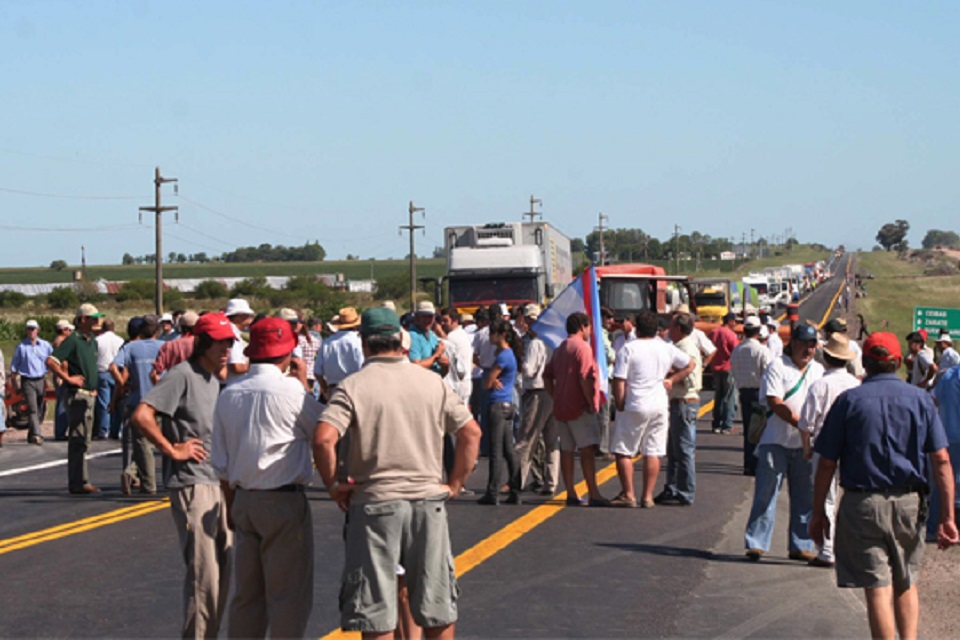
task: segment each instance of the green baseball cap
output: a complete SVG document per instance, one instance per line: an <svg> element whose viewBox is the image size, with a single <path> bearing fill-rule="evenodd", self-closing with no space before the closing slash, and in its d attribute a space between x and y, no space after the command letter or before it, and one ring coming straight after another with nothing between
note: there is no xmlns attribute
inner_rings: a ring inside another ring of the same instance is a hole
<svg viewBox="0 0 960 640"><path fill-rule="evenodd" d="M366 336L376 336L393 335L399 333L401 329L400 321L396 313L391 309L384 307L378 307L364 311L361 318L360 333Z"/></svg>

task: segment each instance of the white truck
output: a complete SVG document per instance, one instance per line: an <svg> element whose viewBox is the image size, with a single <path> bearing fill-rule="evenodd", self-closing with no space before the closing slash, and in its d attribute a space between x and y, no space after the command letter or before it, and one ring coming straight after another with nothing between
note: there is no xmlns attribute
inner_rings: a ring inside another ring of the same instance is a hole
<svg viewBox="0 0 960 640"><path fill-rule="evenodd" d="M477 225L453 226L445 228L445 247L447 259L447 280L450 305L464 312L472 312L483 306L499 302L511 305L531 303L544 304L560 292L572 279L572 263L570 239L547 222L515 222Z"/></svg>

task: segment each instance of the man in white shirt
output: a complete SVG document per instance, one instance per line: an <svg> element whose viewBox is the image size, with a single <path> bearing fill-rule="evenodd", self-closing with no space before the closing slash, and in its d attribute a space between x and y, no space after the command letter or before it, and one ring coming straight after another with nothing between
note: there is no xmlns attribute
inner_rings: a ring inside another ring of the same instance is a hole
<svg viewBox="0 0 960 640"><path fill-rule="evenodd" d="M834 332L822 350L826 368L824 376L811 385L806 399L801 409L798 425L803 443L804 457L810 461L815 476L820 456L812 451L812 447L822 428L827 415L835 400L844 392L859 385L860 381L847 370L847 364L856 357L856 353L850 347L850 342L843 332ZM833 480L828 490L825 505L826 514L830 528L830 536L826 538L816 557L809 561L810 566L831 567L835 564L833 545L835 536L836 504L838 481L838 473L835 471Z"/></svg>
<svg viewBox="0 0 960 640"><path fill-rule="evenodd" d="M337 318L336 332L322 344L315 360L314 371L315 379L320 383L322 399L328 399L334 390L347 376L360 370L364 362L361 340L358 331L362 319L354 307L341 308Z"/></svg>
<svg viewBox="0 0 960 640"><path fill-rule="evenodd" d="M934 361L933 350L926 346L924 335L919 332L911 332L906 338L911 359L910 376L909 383L924 389L929 388L937 372L937 366Z"/></svg>
<svg viewBox="0 0 960 640"><path fill-rule="evenodd" d="M774 318L768 315L766 322L769 332L769 336L767 340L767 347L770 351L774 360L782 357L784 352L784 346L783 341L778 332L781 324Z"/></svg>
<svg viewBox="0 0 960 640"><path fill-rule="evenodd" d="M700 393L702 386L702 367L701 353L691 337L694 326L693 316L687 314L677 314L671 323L670 332L671 340L676 348L688 355L695 366L690 375L676 384L668 391L669 403L669 429L667 443L667 473L662 492L653 500L658 504L677 504L681 506L692 506L695 497L696 479L695 464L696 426L700 403Z"/></svg>
<svg viewBox="0 0 960 640"><path fill-rule="evenodd" d="M941 350L941 356L938 364L938 368L937 381L942 373L960 363L960 355L953 347L952 338L949 333L941 333L937 339L937 344Z"/></svg>
<svg viewBox="0 0 960 640"><path fill-rule="evenodd" d="M743 475L754 476L756 471L756 458L754 454L755 444L750 442L748 436L750 417L760 400L759 390L765 369L773 359L771 352L760 340L762 334L770 335L756 316L748 316L744 322L744 339L733 351L730 358L731 370L739 395L743 436Z"/></svg>
<svg viewBox="0 0 960 640"><path fill-rule="evenodd" d="M467 367L467 375L458 381L457 390L458 396L469 406L473 386L471 373L473 368L473 338L461 327L461 314L454 308L446 308L441 310L439 321L440 328L445 334L446 339L454 344L459 358Z"/></svg>
<svg viewBox="0 0 960 640"><path fill-rule="evenodd" d="M232 323L235 340L227 361L227 382L231 382L249 371L249 362L244 353L246 345L241 333L249 328L255 315L247 300L238 298L229 300L224 313Z"/></svg>
<svg viewBox="0 0 960 640"><path fill-rule="evenodd" d="M115 381L110 372L109 368L125 341L115 333L115 325L112 320L104 319L101 324L102 330L96 339L97 349L98 382L97 399L95 410L95 422L94 439L104 439L111 436L115 438L119 437L120 419L113 421L110 409L111 400L115 387ZM116 422L116 432L111 428L113 422Z"/></svg>
<svg viewBox="0 0 960 640"><path fill-rule="evenodd" d="M530 304L525 307L518 323L526 332L523 338L524 356L520 371L522 392L521 403L521 422L516 443L517 456L520 464L521 488L531 488L527 480L544 495L553 495L557 488L560 465L559 438L553 413L553 399L544 387L543 372L554 351L530 327L539 317L541 310L538 305ZM537 454L542 447L542 456Z"/></svg>
<svg viewBox="0 0 960 640"><path fill-rule="evenodd" d="M312 440L322 408L296 379L284 375L298 340L287 321L269 316L252 325L246 355L251 361L249 375L227 386L220 395L215 408L211 462L222 484L235 536L234 559L236 577L227 615L229 634L234 637L303 637L313 603L313 526L305 489L313 480Z"/></svg>
<svg viewBox="0 0 960 640"><path fill-rule="evenodd" d="M810 537L808 526L813 507L812 465L804 457L799 424L799 414L811 385L823 376L823 366L814 360L818 344L817 330L808 323L795 326L791 334L790 353L772 362L765 371L759 392L768 407L766 427L757 446L758 455L754 498L745 534L746 557L757 562L769 549L774 527L777 497L784 480L788 481L790 502L789 559L807 562L815 557L813 541Z"/></svg>
<svg viewBox="0 0 960 640"><path fill-rule="evenodd" d="M611 501L612 506L635 507L639 504L646 509L654 507L653 490L660 467L660 458L666 454L667 437L669 424L669 405L667 393L672 387L692 373L696 364L688 355L674 346L658 339L658 315L646 309L637 315L636 329L637 339L626 344L618 354L614 368L612 390L618 413L611 437L611 451L616 457L617 470L622 489L621 494ZM636 499L633 480L633 458L639 451L643 456L643 480L641 500Z"/></svg>

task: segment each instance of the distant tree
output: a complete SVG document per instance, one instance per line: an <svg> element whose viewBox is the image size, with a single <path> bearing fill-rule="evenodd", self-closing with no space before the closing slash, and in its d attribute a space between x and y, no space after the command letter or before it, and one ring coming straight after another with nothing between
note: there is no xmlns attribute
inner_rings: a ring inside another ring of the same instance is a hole
<svg viewBox="0 0 960 640"><path fill-rule="evenodd" d="M62 271L68 267L67 261L61 260L55 260L50 263L50 269L57 271Z"/></svg>
<svg viewBox="0 0 960 640"><path fill-rule="evenodd" d="M187 263L188 259L186 255L182 253L178 253L176 256L176 261L178 264L182 264Z"/></svg>
<svg viewBox="0 0 960 640"><path fill-rule="evenodd" d="M122 259L122 265L133 265L136 260L132 255L128 253L124 253Z"/></svg>
<svg viewBox="0 0 960 640"><path fill-rule="evenodd" d="M909 229L909 223L904 220L897 220L893 223L887 223L883 225L876 235L876 241L888 251L895 249L901 251L906 248L905 239Z"/></svg>
<svg viewBox="0 0 960 640"><path fill-rule="evenodd" d="M52 307L56 309L70 309L74 307L79 303L79 299L73 287L55 287L47 296L47 303Z"/></svg>
<svg viewBox="0 0 960 640"><path fill-rule="evenodd" d="M571 251L575 253L585 253L586 247L583 239L579 238L572 238L571 241Z"/></svg>
<svg viewBox="0 0 960 640"><path fill-rule="evenodd" d="M956 248L960 247L960 237L957 233L950 231L944 231L932 229L926 233L921 245L925 249L933 249L939 247L952 248Z"/></svg>
<svg viewBox="0 0 960 640"><path fill-rule="evenodd" d="M224 284L216 280L206 280L199 283L194 290L194 297L197 299L217 299L226 298L228 294L228 289Z"/></svg>
<svg viewBox="0 0 960 640"><path fill-rule="evenodd" d="M446 251L444 247L440 246L435 246L433 250L432 257L435 258L446 258Z"/></svg>
<svg viewBox="0 0 960 640"><path fill-rule="evenodd" d="M346 258L344 258L348 261L354 261L359 260L359 256L352 254L347 254Z"/></svg>
<svg viewBox="0 0 960 640"><path fill-rule="evenodd" d="M205 252L200 252L190 256L190 262L194 262L202 264L210 262L210 258L208 256Z"/></svg>

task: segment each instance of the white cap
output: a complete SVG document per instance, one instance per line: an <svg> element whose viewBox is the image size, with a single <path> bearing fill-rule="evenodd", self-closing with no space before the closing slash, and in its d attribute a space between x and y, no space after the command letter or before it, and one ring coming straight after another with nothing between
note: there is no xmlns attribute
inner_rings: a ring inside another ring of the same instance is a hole
<svg viewBox="0 0 960 640"><path fill-rule="evenodd" d="M25 324L26 328L31 329L38 329L39 325L37 321L33 319L29 319Z"/></svg>
<svg viewBox="0 0 960 640"><path fill-rule="evenodd" d="M759 334L759 338L761 339L765 339L769 337L770 333L767 327L765 326L761 326Z"/></svg>
<svg viewBox="0 0 960 640"><path fill-rule="evenodd" d="M756 328L761 327L760 319L756 316L748 316L744 322L744 328Z"/></svg>
<svg viewBox="0 0 960 640"><path fill-rule="evenodd" d="M288 308L281 308L278 313L278 317L289 322L295 321L299 321L299 317L296 311L292 309Z"/></svg>
<svg viewBox="0 0 960 640"><path fill-rule="evenodd" d="M952 338L950 334L946 333L947 334L942 334L938 336L937 341L952 344Z"/></svg>
<svg viewBox="0 0 960 640"><path fill-rule="evenodd" d="M230 299L226 307L225 314L228 317L244 314L253 316L255 313L249 305L247 301L243 299Z"/></svg>
<svg viewBox="0 0 960 640"><path fill-rule="evenodd" d="M380 306L384 308L387 308L395 312L396 312L396 306L393 300L386 300L382 301Z"/></svg>
<svg viewBox="0 0 960 640"><path fill-rule="evenodd" d="M171 314L169 313L164 313L160 318L160 322L168 322L173 323L173 318Z"/></svg>
<svg viewBox="0 0 960 640"><path fill-rule="evenodd" d="M766 324L770 327L777 329L779 328L780 324L776 319L771 316L768 316Z"/></svg>
<svg viewBox="0 0 960 640"><path fill-rule="evenodd" d="M430 301L422 301L418 303L416 310L416 314L423 315L436 315L435 305Z"/></svg>

